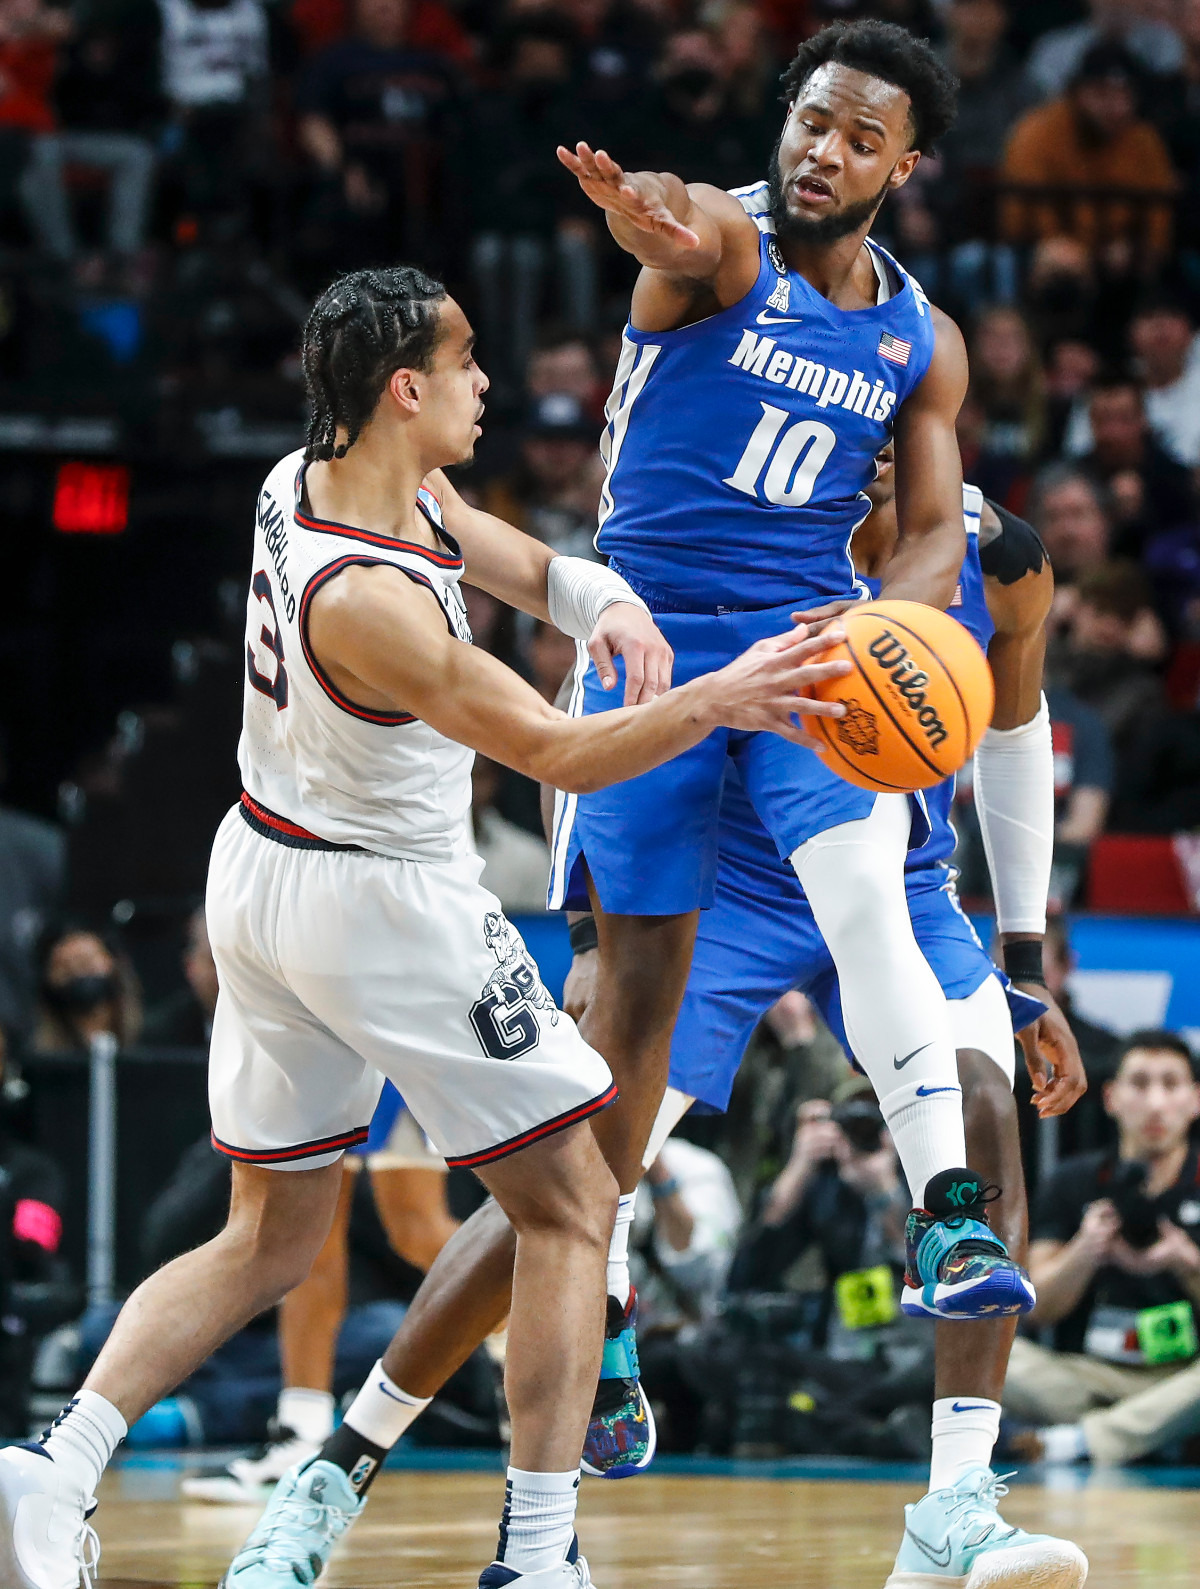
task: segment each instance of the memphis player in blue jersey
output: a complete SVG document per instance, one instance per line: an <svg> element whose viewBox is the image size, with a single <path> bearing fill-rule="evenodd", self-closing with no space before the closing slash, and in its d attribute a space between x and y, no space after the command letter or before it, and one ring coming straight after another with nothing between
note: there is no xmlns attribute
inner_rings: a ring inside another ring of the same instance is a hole
<svg viewBox="0 0 1200 1589"><path fill-rule="evenodd" d="M927 44L898 27L868 21L828 27L801 47L783 79L788 112L764 182L733 194L659 172L626 173L608 154L582 143L558 156L605 215L615 241L641 263L602 446L607 465L597 546L649 606L674 653L674 679L694 678L793 613L866 598L848 551L884 441L895 435L898 538L879 580L883 596L949 606L965 552L956 416L967 384L962 336L899 265L867 237L878 209L953 120L954 85ZM609 1333L615 1358L632 1340L621 1252L646 1142L667 1081L671 1033L685 989L700 912L713 904L721 785L734 769L780 857L796 871L837 969L846 1024L892 1133L915 1202L935 1217L921 1263L939 1310L1028 1309L1033 1290L997 1236L990 1239L987 1283L956 1296L955 1231L944 1223L963 1197L983 1230L983 1181L967 1170L962 1101L946 999L914 939L904 891L904 854L929 832L918 802L850 787L809 746L772 746L767 736L715 734L652 776L629 781L599 796L560 797L555 812L551 906L562 906L586 879L600 944L597 992L585 1028L618 1077L622 1100L595 1131L623 1190L610 1269ZM612 680L581 656L571 710L587 716L616 704Z"/></svg>
<svg viewBox="0 0 1200 1589"><path fill-rule="evenodd" d="M1087 1085L1073 1035L1041 980L1041 950L1052 847L1053 801L1052 749L1041 686L1045 618L1053 591L1051 571L1033 529L964 488L967 553L950 610L988 650L997 688L996 722L977 755L981 813L1011 980L992 963L959 905L954 883L953 778L928 793L932 832L926 845L908 855L907 888L915 934L949 1001L964 1095L969 1160L1004 1191L991 1212L1012 1250L1024 1256L1027 1216L1013 1083L1014 1027L1018 1027L1040 1115L1049 1117L1069 1109ZM853 1058L843 1022L836 969L794 873L780 859L735 773L726 780L720 812L718 875L713 908L702 915L689 982L672 1043L670 1084L644 1157L648 1165L692 1102L723 1112L751 1033L769 1006L794 986L807 992ZM938 1326L930 1492L909 1514L910 1527L890 1583L894 1589L986 1582L990 1589L1061 1588L1081 1583L1087 1564L1073 1543L1009 1528L996 1516L997 1488L990 1467L1015 1319L1003 1317L965 1331L948 1321ZM888 458L883 458L870 516L854 538L855 563L870 587L896 539ZM593 1420L587 1455L614 1475L637 1469L646 1457L644 1423ZM597 956L587 949L574 959L563 1003L577 1015L593 996ZM908 1286L903 1305L907 1312L931 1312L927 1286ZM910 1278L927 1221L914 1213L908 1224ZM572 928L577 942L586 942L586 922L577 916Z"/></svg>

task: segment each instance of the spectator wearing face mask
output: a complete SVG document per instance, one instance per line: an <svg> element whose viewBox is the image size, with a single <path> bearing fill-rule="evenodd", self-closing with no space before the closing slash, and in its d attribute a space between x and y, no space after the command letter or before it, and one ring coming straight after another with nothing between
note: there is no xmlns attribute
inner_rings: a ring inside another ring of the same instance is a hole
<svg viewBox="0 0 1200 1589"><path fill-rule="evenodd" d="M82 927L69 926L48 936L42 956L40 1013L31 1047L36 1052L62 1052L87 1049L96 1036L108 1032L124 1047L136 1043L142 1026L141 996L135 972L126 957L98 933Z"/></svg>
<svg viewBox="0 0 1200 1589"><path fill-rule="evenodd" d="M1091 392L1088 411L1091 446L1080 462L1108 490L1116 519L1114 550L1118 555L1137 556L1147 537L1191 521L1197 508L1189 472L1165 450L1153 433L1141 390L1134 380L1112 377L1097 384Z"/></svg>

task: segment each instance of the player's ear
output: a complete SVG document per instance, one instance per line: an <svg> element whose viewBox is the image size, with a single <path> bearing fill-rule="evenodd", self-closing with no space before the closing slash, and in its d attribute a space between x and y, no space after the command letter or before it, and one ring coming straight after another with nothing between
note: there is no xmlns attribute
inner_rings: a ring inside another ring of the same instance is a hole
<svg viewBox="0 0 1200 1589"><path fill-rule="evenodd" d="M394 371L389 380L388 391L400 409L406 413L414 414L419 411L421 394L418 371L403 367Z"/></svg>
<svg viewBox="0 0 1200 1589"><path fill-rule="evenodd" d="M920 151L913 149L904 154L895 164L888 181L888 185L891 190L896 190L905 185L913 173L921 157Z"/></svg>

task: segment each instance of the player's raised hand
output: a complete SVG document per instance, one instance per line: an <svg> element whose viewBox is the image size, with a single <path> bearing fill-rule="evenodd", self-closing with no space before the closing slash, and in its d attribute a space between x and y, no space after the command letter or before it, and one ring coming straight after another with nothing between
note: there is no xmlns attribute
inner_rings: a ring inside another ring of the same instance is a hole
<svg viewBox="0 0 1200 1589"><path fill-rule="evenodd" d="M668 205L663 180L653 173L628 174L603 150L593 151L587 143L580 141L573 152L562 145L557 148L557 155L561 163L576 176L584 192L597 206L618 216L636 229L661 236L683 247L696 248L700 242L699 236L679 221Z"/></svg>
<svg viewBox="0 0 1200 1589"><path fill-rule="evenodd" d="M816 635L809 635L803 626L757 642L733 662L708 677L720 723L743 731L769 730L821 754L825 745L799 725L796 715L839 717L846 715L841 703L808 698L805 692L818 682L848 675L852 670L847 660L820 661L821 655L845 639L844 630L835 622Z"/></svg>
<svg viewBox="0 0 1200 1589"><path fill-rule="evenodd" d="M1032 1084L1034 1105L1041 1119L1065 1114L1087 1090L1088 1081L1077 1043L1064 1014L1044 987L1030 983L1021 989L1047 1006L1045 1013L1018 1034Z"/></svg>
<svg viewBox="0 0 1200 1589"><path fill-rule="evenodd" d="M614 602L603 610L586 647L596 666L603 688L610 691L617 685L618 677L613 658L619 655L624 659L625 679L624 706L647 703L670 690L674 656L671 648L648 613L629 602Z"/></svg>

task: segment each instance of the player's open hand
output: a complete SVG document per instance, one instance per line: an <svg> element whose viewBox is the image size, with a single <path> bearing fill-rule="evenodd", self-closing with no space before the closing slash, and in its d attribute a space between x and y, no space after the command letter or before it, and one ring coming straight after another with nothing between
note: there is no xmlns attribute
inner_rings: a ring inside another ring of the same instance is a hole
<svg viewBox="0 0 1200 1589"><path fill-rule="evenodd" d="M1036 984L1026 984L1021 990L1047 1006L1045 1013L1018 1034L1032 1084L1034 1103L1040 1118L1062 1115L1074 1105L1087 1089L1088 1081L1077 1043L1064 1014L1045 988Z"/></svg>
<svg viewBox="0 0 1200 1589"><path fill-rule="evenodd" d="M822 661L820 656L846 638L841 625L831 624L818 635L809 635L802 625L788 633L759 641L726 667L709 676L716 698L714 702L719 722L739 730L767 730L820 753L824 744L798 724L797 715L843 717L846 709L838 702L808 698L806 692L821 681L847 676L852 670L848 660Z"/></svg>
<svg viewBox="0 0 1200 1589"><path fill-rule="evenodd" d="M628 174L603 150L593 151L587 143L580 141L573 152L561 145L557 150L558 159L577 178L583 191L597 206L618 216L636 229L662 236L683 247L694 248L699 246L699 236L680 222L668 206L662 180L653 173Z"/></svg>
<svg viewBox="0 0 1200 1589"><path fill-rule="evenodd" d="M587 645L604 690L612 690L619 681L613 658L620 655L624 660L625 680L624 706L648 703L671 688L674 653L652 618L644 609L629 602L613 602L602 612Z"/></svg>

